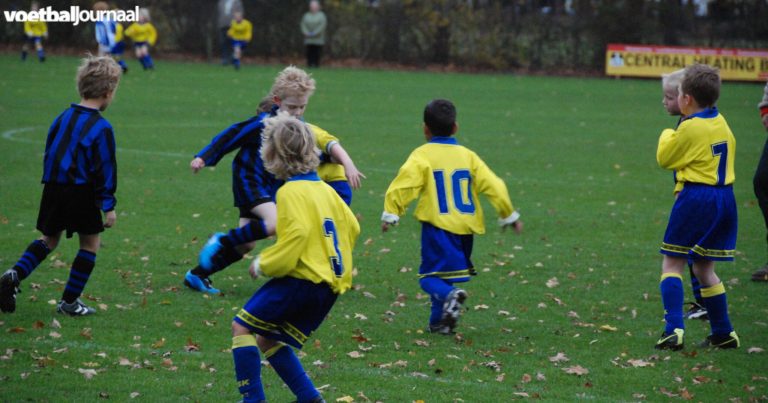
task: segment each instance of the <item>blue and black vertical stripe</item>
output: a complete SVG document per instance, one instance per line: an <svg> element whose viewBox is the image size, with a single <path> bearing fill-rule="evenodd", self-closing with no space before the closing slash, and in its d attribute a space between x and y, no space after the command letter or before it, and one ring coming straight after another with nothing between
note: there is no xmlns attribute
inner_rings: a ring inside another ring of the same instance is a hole
<svg viewBox="0 0 768 403"><path fill-rule="evenodd" d="M113 210L116 203L114 195L117 187L117 177L114 134L111 126L100 114L98 110L72 104L70 108L57 117L49 129L44 158L43 183L71 184L76 185L93 184L101 210L106 211Z"/></svg>

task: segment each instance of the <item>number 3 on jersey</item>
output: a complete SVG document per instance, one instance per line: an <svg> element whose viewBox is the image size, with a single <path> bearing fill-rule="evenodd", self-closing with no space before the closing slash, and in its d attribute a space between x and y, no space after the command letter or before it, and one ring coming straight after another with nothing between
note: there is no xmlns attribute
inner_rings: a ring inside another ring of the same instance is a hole
<svg viewBox="0 0 768 403"><path fill-rule="evenodd" d="M471 190L471 175L468 169L460 169L452 172L450 176L452 194L451 200L454 208L463 214L475 214L475 206ZM440 214L449 214L448 198L446 192L446 184L445 171L436 169L433 173L436 185L438 204Z"/></svg>
<svg viewBox="0 0 768 403"><path fill-rule="evenodd" d="M341 277L344 272L342 257L338 245L338 237L334 221L330 218L326 218L323 225L324 231L324 235L331 238L334 248L335 256L330 256L330 263L332 268L334 272L337 277Z"/></svg>

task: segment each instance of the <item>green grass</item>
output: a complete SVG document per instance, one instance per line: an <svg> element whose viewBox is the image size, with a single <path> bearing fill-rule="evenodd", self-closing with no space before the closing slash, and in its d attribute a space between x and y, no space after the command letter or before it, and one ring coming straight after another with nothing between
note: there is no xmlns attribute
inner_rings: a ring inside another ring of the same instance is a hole
<svg viewBox="0 0 768 403"><path fill-rule="evenodd" d="M749 274L766 260L765 231L750 183L765 137L755 106L763 88L757 84L725 83L719 104L738 140L735 193L741 211L737 261L717 268L727 287L732 320L744 343L740 351L703 351L692 347L709 332L707 323L688 323L688 346L684 353L657 353L652 347L663 325L658 285L661 258L657 251L673 199L671 174L655 165L655 150L659 132L676 121L663 112L659 81L323 69L313 72L318 84L305 118L339 136L368 179L354 197L353 210L360 215L363 232L355 252L356 289L344 295L305 348L302 362L329 402L342 397L388 401L504 401L529 396L547 400L660 401L674 394L700 401L765 398L768 389L766 353L747 353L748 347L766 348L766 285L749 282ZM102 393L115 400L168 401L237 401L230 347L230 318L260 284L249 279L244 261L214 277L224 296L208 298L184 289L181 276L191 267L203 242L212 232L235 226L238 214L231 204L229 156L217 167L193 176L187 166L193 155L221 129L252 114L280 66L246 66L239 73L214 65L160 62L155 73L142 73L134 61L105 117L113 124L119 149L118 226L104 233L96 269L86 291L86 299L107 309L89 318L60 317L49 302L59 298L78 244L66 240L24 284L16 313L0 317L0 397L12 401L96 401ZM491 207L485 202L488 234L476 237L473 259L480 274L467 284L469 311L462 317L459 339L423 334L429 309L415 277L419 262L419 225L409 215L389 234L380 234L379 221L385 188L412 149L423 143L420 114L425 103L436 96L455 100L459 113L459 141L475 150L505 181L526 225L522 237L498 231ZM0 266L10 268L36 234L35 225L40 193L41 160L48 124L77 97L73 80L77 59L53 57L43 65L0 55L0 248ZM290 401L293 397L270 368L263 369L267 395L273 401ZM562 369L576 364L590 371L584 376L569 375ZM548 359L562 351L571 361L555 364ZM78 370L95 369L98 373L88 381ZM545 283L556 276L560 285L550 288ZM631 360L645 360L649 366L634 367ZM199 345L199 351L186 352L189 342ZM352 350L365 354L361 359L347 356Z"/></svg>

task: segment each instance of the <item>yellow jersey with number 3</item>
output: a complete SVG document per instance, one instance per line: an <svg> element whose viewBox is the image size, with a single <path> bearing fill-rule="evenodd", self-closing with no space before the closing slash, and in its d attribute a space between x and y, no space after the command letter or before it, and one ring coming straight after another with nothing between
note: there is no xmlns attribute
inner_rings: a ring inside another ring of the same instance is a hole
<svg viewBox="0 0 768 403"><path fill-rule="evenodd" d="M736 146L735 138L724 117L718 112L717 108L709 108L685 118L675 130L671 129L665 129L660 136L657 151L657 161L662 168L675 170L676 190L680 188L679 184L692 183L697 183L715 186L731 185L735 179L734 165Z"/></svg>
<svg viewBox="0 0 768 403"><path fill-rule="evenodd" d="M340 294L351 288L353 266L352 251L360 231L359 223L350 209L331 187L322 181L316 172L290 178L278 191L276 200L278 216L277 218L276 243L261 252L259 263L261 272L270 277L281 277L288 276L306 280L316 283L327 283L335 293Z"/></svg>
<svg viewBox="0 0 768 403"><path fill-rule="evenodd" d="M514 210L505 183L497 177L476 153L458 144L455 138L435 136L426 144L415 149L401 168L387 190L385 197L384 212L399 216L403 215L409 203L420 196L414 215L419 221L426 222L454 234L483 234L485 230L483 212L478 199L478 194L484 194L502 219L510 216Z"/></svg>

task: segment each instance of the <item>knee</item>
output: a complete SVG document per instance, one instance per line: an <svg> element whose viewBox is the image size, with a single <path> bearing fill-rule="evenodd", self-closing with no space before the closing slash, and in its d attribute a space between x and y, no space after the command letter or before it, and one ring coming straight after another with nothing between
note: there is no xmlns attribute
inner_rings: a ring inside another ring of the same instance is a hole
<svg viewBox="0 0 768 403"><path fill-rule="evenodd" d="M50 236L44 235L40 238L46 245L50 251L53 251L58 246L60 238L60 236Z"/></svg>
<svg viewBox="0 0 768 403"><path fill-rule="evenodd" d="M243 326L237 322L233 320L231 325L232 329L232 333L233 337L245 335L247 335L251 333L249 329Z"/></svg>
<svg viewBox="0 0 768 403"><path fill-rule="evenodd" d="M271 339L266 338L260 335L256 335L257 345L261 352L266 352L270 350L275 347L278 343L278 342Z"/></svg>

